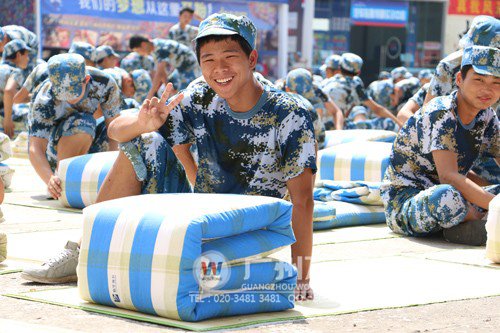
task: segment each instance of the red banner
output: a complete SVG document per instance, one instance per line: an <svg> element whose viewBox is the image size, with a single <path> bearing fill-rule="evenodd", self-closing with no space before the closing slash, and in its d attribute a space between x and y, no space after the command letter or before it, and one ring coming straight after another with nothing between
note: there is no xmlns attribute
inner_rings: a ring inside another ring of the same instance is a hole
<svg viewBox="0 0 500 333"><path fill-rule="evenodd" d="M463 15L475 16L476 15L487 15L496 17L500 17L500 0L449 0L449 5L448 14Z"/></svg>

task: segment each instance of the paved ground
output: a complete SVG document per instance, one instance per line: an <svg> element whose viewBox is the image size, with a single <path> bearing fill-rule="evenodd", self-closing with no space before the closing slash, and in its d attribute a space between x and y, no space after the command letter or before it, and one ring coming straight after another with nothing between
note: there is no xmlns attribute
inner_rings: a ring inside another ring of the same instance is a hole
<svg viewBox="0 0 500 333"><path fill-rule="evenodd" d="M386 298L408 297L408 304L403 307L351 313L275 324L269 324L237 329L243 332L421 332L496 332L500 326L500 266L489 263L484 257L484 249L448 244L438 237L418 240L396 237L384 225L339 229L315 234L313 285L319 298L328 293L328 283L332 283L332 299L341 303L346 294L357 300L360 310L365 303L375 309L377 304L386 304L377 290L385 290ZM7 162L16 169L11 192L7 194L2 208L6 217L6 222L0 225L0 231L8 233L9 245L9 264L21 266L41 261L62 248L66 239L77 239L81 225L81 213L47 209L42 207L57 206L57 202L48 202L43 199L43 185L34 175L26 160L12 159ZM0 296L0 332L63 332L72 331L95 332L140 332L177 331L181 330L52 305ZM41 285L23 282L19 273L0 275L0 294L9 294L44 289ZM418 264L418 277L406 273L414 263ZM398 263L392 270L382 266L390 262ZM284 260L289 256L285 251L276 255ZM395 280L395 276L406 277L404 281ZM380 270L373 269L380 263ZM416 306L423 303L435 303Z"/></svg>

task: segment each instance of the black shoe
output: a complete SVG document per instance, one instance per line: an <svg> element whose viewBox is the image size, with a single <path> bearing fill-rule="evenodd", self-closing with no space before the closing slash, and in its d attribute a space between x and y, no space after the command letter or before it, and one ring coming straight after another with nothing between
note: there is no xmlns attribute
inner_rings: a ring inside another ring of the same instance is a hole
<svg viewBox="0 0 500 333"><path fill-rule="evenodd" d="M473 220L471 221L463 222L457 225L447 229L443 229L443 235L444 239L451 243L463 244L467 245L478 246L482 246L486 244L487 237L487 233L485 227L486 221L482 220Z"/></svg>

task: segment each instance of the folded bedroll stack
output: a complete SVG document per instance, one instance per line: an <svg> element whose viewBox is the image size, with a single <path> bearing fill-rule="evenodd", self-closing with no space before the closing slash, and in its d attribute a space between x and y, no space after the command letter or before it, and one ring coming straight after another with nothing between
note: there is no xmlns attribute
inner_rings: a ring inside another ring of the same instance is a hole
<svg viewBox="0 0 500 333"><path fill-rule="evenodd" d="M267 257L272 253L295 242L291 224L292 205L287 201L266 197L223 194L151 194L124 198L105 202L84 208L84 229L78 268L78 288L83 299L94 303L123 308L183 321L197 321L216 317L285 310L294 307L294 292L297 276L296 270L292 265Z"/></svg>

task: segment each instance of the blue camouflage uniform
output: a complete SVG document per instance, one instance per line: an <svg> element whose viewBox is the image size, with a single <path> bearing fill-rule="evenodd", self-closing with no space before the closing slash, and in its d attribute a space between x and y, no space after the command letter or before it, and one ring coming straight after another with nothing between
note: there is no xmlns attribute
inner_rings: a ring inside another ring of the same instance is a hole
<svg viewBox="0 0 500 333"><path fill-rule="evenodd" d="M73 42L70 47L68 53L80 54L83 58L92 62L96 62L96 48L90 44L85 42Z"/></svg>
<svg viewBox="0 0 500 333"><path fill-rule="evenodd" d="M53 171L57 165L57 145L61 137L84 133L89 134L93 139L90 152L106 151L108 147L107 143L99 140L103 136L98 133L96 121L93 116L100 105L106 119L115 118L120 112L120 94L116 82L107 74L102 71L92 67L85 67L84 60L79 54L63 54L52 57L48 62L49 79L43 82L34 100L32 111L28 118L29 137L36 137L48 140L46 157ZM87 84L84 92L84 96L77 104L70 104L66 101L75 99L82 94L82 84L87 74L91 77Z"/></svg>
<svg viewBox="0 0 500 333"><path fill-rule="evenodd" d="M144 69L136 69L130 73L132 77L134 82L135 92L134 99L140 104L142 104L146 98L148 93L152 87L152 80L150 76L148 71Z"/></svg>
<svg viewBox="0 0 500 333"><path fill-rule="evenodd" d="M436 98L427 104L408 121L398 134L394 144L381 192L384 203L387 225L396 233L412 236L421 236L454 226L462 222L467 214L469 204L462 194L451 185L440 183L432 155L433 150L448 150L457 153L458 173L466 175L480 156L500 157L500 125L496 113L491 107L480 111L470 124L464 126L456 113L456 91L450 95ZM471 56L464 60L462 66L472 62L477 73L487 66L475 66L487 62L484 50L475 47L464 51ZM500 192L500 185L494 185L484 189L496 195ZM498 77L500 74L497 66L487 68ZM496 61L500 60L500 51L491 49L496 55Z"/></svg>
<svg viewBox="0 0 500 333"><path fill-rule="evenodd" d="M35 34L24 27L16 25L9 25L1 27L3 34L7 35L10 40L18 39L24 41L30 49L29 62L27 68L23 70L23 76L27 77L32 70L37 64L38 50L39 43L38 38Z"/></svg>
<svg viewBox="0 0 500 333"><path fill-rule="evenodd" d="M500 48L500 20L487 16L478 16L474 19L468 32L462 38L458 44L463 48L468 47L473 45L488 46ZM440 61L436 68L436 72L431 80L430 93L435 96L441 96L450 94L456 88L455 79L456 74L460 70L462 59L463 49L452 53Z"/></svg>
<svg viewBox="0 0 500 333"><path fill-rule="evenodd" d="M367 91L369 97L382 106L390 110L394 109L391 103L391 95L394 94L394 85L392 79L386 79L384 80L374 81L368 86Z"/></svg>
<svg viewBox="0 0 500 333"><path fill-rule="evenodd" d="M98 63L107 57L112 56L114 56L119 59L120 57L113 49L111 46L107 45L102 45L98 47L97 46L95 53L95 62Z"/></svg>
<svg viewBox="0 0 500 333"><path fill-rule="evenodd" d="M397 126L394 121L388 118L371 118L371 113L362 104L368 100L371 99L366 90L363 81L357 76L348 76L340 74L335 74L323 88L324 91L342 111L345 117L344 129L377 129L396 130ZM360 73L363 63L362 59L357 55L350 53L343 53L341 60L341 68L354 74ZM354 121L355 117L359 115L364 115L367 119L363 121Z"/></svg>
<svg viewBox="0 0 500 333"><path fill-rule="evenodd" d="M192 49L193 47L192 41L195 39L198 33L198 28L194 26L188 24L184 29L181 29L180 24L178 23L171 27L168 34L168 38L172 40L176 41Z"/></svg>
<svg viewBox="0 0 500 333"><path fill-rule="evenodd" d="M316 94L312 76L309 71L302 68L291 70L287 75L286 80L286 86L293 95L302 97L308 102L302 101L310 112L311 118L313 124L314 130L319 149L324 148L325 138L325 127L321 118L319 117L317 109L322 102L319 99ZM316 89L322 90L316 87Z"/></svg>
<svg viewBox="0 0 500 333"><path fill-rule="evenodd" d="M430 86L430 83L427 83L421 87L410 99L411 100L415 102L419 107L422 107L424 104L425 98L427 94L428 90Z"/></svg>
<svg viewBox="0 0 500 333"><path fill-rule="evenodd" d="M266 86L256 105L249 111L242 113L232 111L225 100L218 96L205 81L200 80L182 93L184 97L180 104L172 110L166 122L159 132L146 134L121 147L134 166L138 179L143 180L142 193L159 193L167 191L164 180L169 169L167 165L175 165L171 159L164 160L163 156L170 156L168 145L193 144L198 147L198 170L194 191L202 193L226 193L249 194L283 197L286 191L286 182L302 173L306 167L316 171L316 160L314 132L309 113L297 99L286 93ZM214 14L201 23L198 38L210 35L220 35L221 29L241 35L255 49L256 29L248 18L235 16L230 14Z"/></svg>
<svg viewBox="0 0 500 333"><path fill-rule="evenodd" d="M412 77L410 78L401 80L395 84L395 88L397 88L401 90L401 94L399 102L399 104L403 104L407 102L410 98L416 94L420 88L420 81L418 78Z"/></svg>
<svg viewBox="0 0 500 333"><path fill-rule="evenodd" d="M155 67L154 60L152 56L142 56L136 52L131 52L120 61L120 67L124 69L130 73L138 69L143 69L151 73Z"/></svg>
<svg viewBox="0 0 500 333"><path fill-rule="evenodd" d="M44 62L36 66L24 82L23 86L32 96L33 100L36 95L38 89L45 80L48 79L48 69L47 64L48 63Z"/></svg>
<svg viewBox="0 0 500 333"><path fill-rule="evenodd" d="M460 40L459 45L464 48L474 45L479 45L500 48L500 20L489 16L482 15L475 17L468 32ZM456 88L455 77L460 69L462 58L463 50L459 50L442 59L436 68L436 72L430 83L429 92L435 96L441 96L450 94ZM500 183L500 167L492 160L486 157L482 157L477 161L473 170L479 175L493 184ZM497 102L494 107L499 115L500 107Z"/></svg>
<svg viewBox="0 0 500 333"><path fill-rule="evenodd" d="M17 84L18 88L22 87L25 80L23 69L18 67L11 61L6 58L22 50L31 50L24 41L17 39L13 39L7 43L4 47L2 62L0 65L0 115L4 118L4 92L9 79L13 79ZM12 105L12 120L15 122L25 122L28 109L23 105L17 104L19 105Z"/></svg>
<svg viewBox="0 0 500 333"><path fill-rule="evenodd" d="M187 87L189 83L201 75L201 71L194 53L190 48L180 43L173 40L158 39L154 39L153 42L155 49L153 53L156 64L164 62L171 66L173 70L177 69L180 79L181 87L176 87L178 91Z"/></svg>
<svg viewBox="0 0 500 333"><path fill-rule="evenodd" d="M123 75L131 75L123 69L118 67L111 68L105 69L102 71L108 74L114 79L117 84L118 88L120 92L120 98L121 102L120 109L121 110L136 108L140 108L140 104L134 99L129 97L124 96L122 91Z"/></svg>

